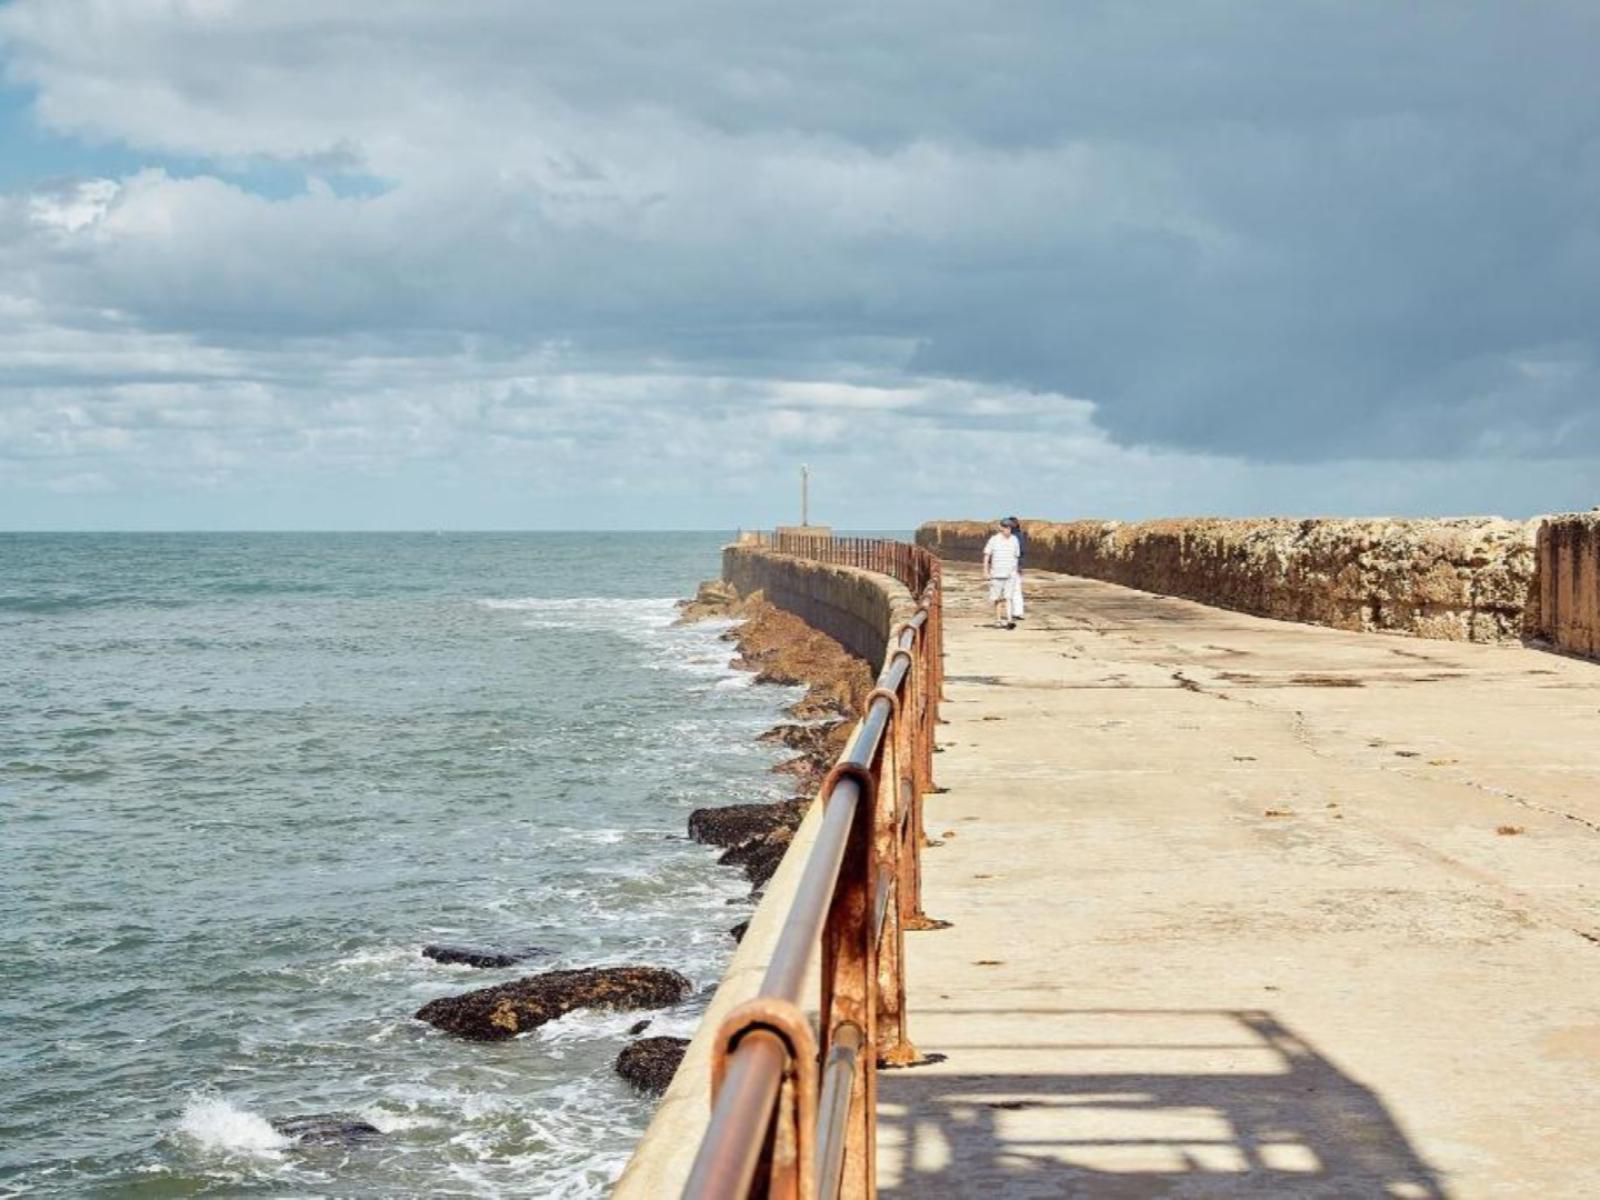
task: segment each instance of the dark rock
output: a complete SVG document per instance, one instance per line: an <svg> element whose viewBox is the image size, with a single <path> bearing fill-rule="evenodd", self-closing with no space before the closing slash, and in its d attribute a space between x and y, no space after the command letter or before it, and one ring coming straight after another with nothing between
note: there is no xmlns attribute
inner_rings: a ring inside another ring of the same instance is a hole
<svg viewBox="0 0 1600 1200"><path fill-rule="evenodd" d="M814 795L822 779L840 757L848 744L855 725L853 721L835 721L779 725L767 731L760 740L799 751L798 756L784 761L772 768L776 772L794 775L799 791L808 796Z"/></svg>
<svg viewBox="0 0 1600 1200"><path fill-rule="evenodd" d="M768 730L757 739L761 742L780 745L809 754L820 755L831 763L842 752L854 723L839 720L799 724L781 724Z"/></svg>
<svg viewBox="0 0 1600 1200"><path fill-rule="evenodd" d="M812 755L802 755L779 763L771 768L772 773L788 775L792 778L794 787L806 795L816 796L832 764L820 761Z"/></svg>
<svg viewBox="0 0 1600 1200"><path fill-rule="evenodd" d="M382 1135L381 1131L370 1123L348 1114L336 1113L323 1113L273 1119L269 1122L278 1133L293 1140L298 1144L341 1143L361 1140Z"/></svg>
<svg viewBox="0 0 1600 1200"><path fill-rule="evenodd" d="M793 829L778 828L762 837L750 840L726 851L718 860L722 865L739 866L744 869L746 876L755 887L762 888L772 877L793 839Z"/></svg>
<svg viewBox="0 0 1600 1200"><path fill-rule="evenodd" d="M760 659L750 660L747 655L746 661L756 668L756 683L783 686L804 686L808 684L808 679L800 670L784 663L767 661Z"/></svg>
<svg viewBox="0 0 1600 1200"><path fill-rule="evenodd" d="M811 801L801 798L770 804L743 804L693 810L688 819L688 835L698 842L728 848L763 836L778 828L797 829Z"/></svg>
<svg viewBox="0 0 1600 1200"><path fill-rule="evenodd" d="M748 931L751 921L747 919L730 929L730 934L737 943L742 943L742 939Z"/></svg>
<svg viewBox="0 0 1600 1200"><path fill-rule="evenodd" d="M789 715L801 721L816 719L841 718L848 720L855 716L848 701L821 689L812 689L806 696L787 707L784 711Z"/></svg>
<svg viewBox="0 0 1600 1200"><path fill-rule="evenodd" d="M689 1042L686 1038L660 1036L634 1042L623 1049L615 1063L616 1072L640 1090L658 1096L666 1090L683 1058Z"/></svg>
<svg viewBox="0 0 1600 1200"><path fill-rule="evenodd" d="M537 1027L578 1008L633 1009L670 1005L683 999L693 990L690 981L676 972L655 967L608 967L548 972L507 983L429 1002L416 1012L416 1017L445 1031L471 1040L504 1040Z"/></svg>
<svg viewBox="0 0 1600 1200"><path fill-rule="evenodd" d="M429 944L422 947L421 953L425 957L444 964L459 964L482 968L498 968L507 967L548 952L539 947L526 947L508 950L445 944Z"/></svg>
<svg viewBox="0 0 1600 1200"><path fill-rule="evenodd" d="M766 885L774 875L786 853L792 837L787 831L778 831L785 835L778 841L775 835L763 841L760 851L745 866L745 873L755 888L764 891Z"/></svg>
<svg viewBox="0 0 1600 1200"><path fill-rule="evenodd" d="M628 1029L628 1036L637 1036L645 1031L652 1022L651 1018L647 1018L637 1022Z"/></svg>

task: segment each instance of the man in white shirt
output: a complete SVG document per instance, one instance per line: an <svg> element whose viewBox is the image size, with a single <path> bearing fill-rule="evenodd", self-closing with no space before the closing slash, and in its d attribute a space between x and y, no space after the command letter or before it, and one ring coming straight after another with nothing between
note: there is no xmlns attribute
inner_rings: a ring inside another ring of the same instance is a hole
<svg viewBox="0 0 1600 1200"><path fill-rule="evenodd" d="M1007 518L1006 522L1018 544L1018 564L1010 582L1010 599L1009 618L1013 621L1022 621L1025 617L1025 607L1022 586L1022 563L1026 556L1027 543L1025 533L1018 518L1012 516Z"/></svg>
<svg viewBox="0 0 1600 1200"><path fill-rule="evenodd" d="M997 522L995 531L985 544L983 555L984 573L989 582L989 598L995 609L996 627L1014 629L1016 624L1010 619L1010 607L1012 579L1018 568L1020 557L1020 546L1007 523L1003 520Z"/></svg>

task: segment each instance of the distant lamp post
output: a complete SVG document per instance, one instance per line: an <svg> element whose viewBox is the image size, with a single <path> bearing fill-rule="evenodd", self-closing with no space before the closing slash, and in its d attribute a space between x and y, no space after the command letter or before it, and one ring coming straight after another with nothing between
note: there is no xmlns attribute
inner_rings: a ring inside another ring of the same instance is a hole
<svg viewBox="0 0 1600 1200"><path fill-rule="evenodd" d="M811 525L809 517L809 466L803 463L800 469L801 501L801 521L799 525L791 526L779 526L773 531L781 547L785 536L801 537L813 541L817 539L829 539L833 536L831 527L824 525Z"/></svg>

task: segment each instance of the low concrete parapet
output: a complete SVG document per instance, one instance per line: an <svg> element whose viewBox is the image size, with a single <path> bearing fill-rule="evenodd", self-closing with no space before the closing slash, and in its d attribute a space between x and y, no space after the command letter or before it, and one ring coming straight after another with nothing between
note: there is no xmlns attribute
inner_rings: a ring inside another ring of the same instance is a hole
<svg viewBox="0 0 1600 1200"><path fill-rule="evenodd" d="M721 1023L734 1008L757 995L817 836L823 813L822 805L814 805L804 818L767 889L650 1125L612 1193L619 1200L654 1200L681 1195L710 1119L712 1060ZM907 589L891 578L851 567L799 559L756 544L741 543L723 549L723 579L744 595L762 591L768 600L829 635L880 671L900 626L916 613L916 604ZM813 956L805 994L819 994L817 954Z"/></svg>
<svg viewBox="0 0 1600 1200"><path fill-rule="evenodd" d="M1026 566L1098 579L1258 615L1357 631L1405 633L1421 637L1488 642L1517 640L1540 633L1540 596L1536 582L1538 521L1517 522L1496 518L1397 520L1361 519L1192 519L1123 523L1111 521L1023 522L1027 538ZM976 562L993 527L977 522L939 521L921 525L916 542L946 559Z"/></svg>
<svg viewBox="0 0 1600 1200"><path fill-rule="evenodd" d="M757 995L823 815L821 806L814 806L804 819L754 915L683 1058L646 1131L612 1193L613 1200L658 1200L681 1195L709 1120L712 1089L712 1065L718 1032L723 1020L737 1007Z"/></svg>
<svg viewBox="0 0 1600 1200"><path fill-rule="evenodd" d="M1539 583L1542 633L1555 648L1586 656L1600 657L1600 512L1552 516L1542 523L1538 537Z"/></svg>

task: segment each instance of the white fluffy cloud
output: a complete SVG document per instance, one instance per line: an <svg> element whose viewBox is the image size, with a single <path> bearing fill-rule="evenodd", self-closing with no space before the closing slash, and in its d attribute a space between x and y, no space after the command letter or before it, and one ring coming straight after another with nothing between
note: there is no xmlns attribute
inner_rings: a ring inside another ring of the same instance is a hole
<svg viewBox="0 0 1600 1200"><path fill-rule="evenodd" d="M1600 452L1600 156L1584 118L1597 96L1582 50L1596 23L1588 5L1304 8L1021 6L1006 19L951 3L772 10L717 3L541 5L485 0L466 9L413 0L335 7L303 0L15 0L0 11L0 58L41 130L82 145L82 172L0 195L0 484L1 524L41 523L146 499L148 520L181 524L187 495L199 520L307 520L287 502L315 490L333 525L428 493L453 488L456 523L542 523L586 503L624 524L730 524L776 516L801 458L892 523L983 506L1042 512L1456 507L1549 508L1584 502ZM135 154L138 170L97 170L102 144Z"/></svg>

